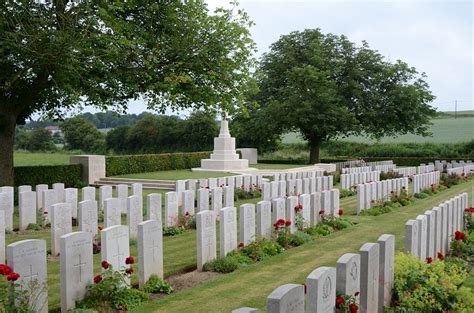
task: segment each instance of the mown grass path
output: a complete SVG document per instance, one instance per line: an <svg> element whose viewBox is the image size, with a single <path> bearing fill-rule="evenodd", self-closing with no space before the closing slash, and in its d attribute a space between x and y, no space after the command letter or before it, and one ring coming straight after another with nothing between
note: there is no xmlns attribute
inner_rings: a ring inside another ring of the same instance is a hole
<svg viewBox="0 0 474 313"><path fill-rule="evenodd" d="M275 288L286 283L304 283L307 275L318 266L335 266L337 259L345 253L357 253L362 244L369 242L375 242L381 234L387 233L396 235L396 251L404 250L404 224L409 219L414 218L442 202L463 192L470 192L474 186L474 181L472 180L425 199L419 199L413 204L380 216L349 216L350 220L358 224L352 227L308 243L261 262L205 282L197 286L143 305L137 308L131 312L229 312L233 309L244 306L255 307L265 312L266 297ZM355 205L355 197L341 200L341 206L347 214L353 214Z"/></svg>

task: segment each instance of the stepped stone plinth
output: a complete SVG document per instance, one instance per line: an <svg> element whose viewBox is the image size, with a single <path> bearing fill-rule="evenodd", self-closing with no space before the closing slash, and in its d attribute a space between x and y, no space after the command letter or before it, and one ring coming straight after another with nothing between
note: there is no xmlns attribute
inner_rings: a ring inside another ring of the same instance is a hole
<svg viewBox="0 0 474 313"><path fill-rule="evenodd" d="M249 162L245 159L239 159L239 156L236 151L235 144L235 138L231 137L228 126L228 121L224 119L221 122L220 132L218 137L214 138L214 149L210 159L205 159L201 160L201 167L191 169L194 171L223 171L228 172L245 170L249 168L248 166Z"/></svg>

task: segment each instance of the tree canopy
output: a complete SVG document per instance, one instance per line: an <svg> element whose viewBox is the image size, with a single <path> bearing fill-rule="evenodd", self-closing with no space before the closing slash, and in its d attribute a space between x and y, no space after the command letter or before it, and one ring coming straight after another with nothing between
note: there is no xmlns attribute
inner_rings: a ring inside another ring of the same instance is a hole
<svg viewBox="0 0 474 313"><path fill-rule="evenodd" d="M253 54L255 47L248 30L252 23L244 11L237 9L217 9L215 14L210 14L204 1L163 1L127 0L109 1L97 0L80 2L65 0L55 0L44 4L31 1L0 1L0 105L0 185L13 184L13 141L16 125L21 124L34 113L46 113L51 116L61 117L66 110L81 106L92 106L102 110L110 108L121 111L125 110L130 99L144 98L149 108L163 111L167 109L200 108L231 111L236 107L243 105L244 91L253 88L253 80L249 72L254 64Z"/></svg>
<svg viewBox="0 0 474 313"><path fill-rule="evenodd" d="M258 93L254 100L261 106L250 116L250 120L259 121L251 125L260 125L263 135L267 133L265 129L269 127L275 130L268 139L273 140L275 135L291 131L297 131L310 145L310 163L319 162L319 147L322 142L353 134L362 134L375 138L410 133L427 135L431 117L435 116L435 110L428 104L434 99L425 80L425 76L401 61L389 62L365 42L358 46L343 36L324 34L318 29L293 32L280 37L278 41L272 44L269 52L263 55L257 74ZM240 123L246 123L245 119Z"/></svg>

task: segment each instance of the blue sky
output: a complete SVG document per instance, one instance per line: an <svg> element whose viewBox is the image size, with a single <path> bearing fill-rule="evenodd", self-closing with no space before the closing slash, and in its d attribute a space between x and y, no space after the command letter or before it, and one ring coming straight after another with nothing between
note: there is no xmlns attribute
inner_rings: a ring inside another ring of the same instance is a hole
<svg viewBox="0 0 474 313"><path fill-rule="evenodd" d="M427 74L427 80L436 98L432 105L443 111L454 110L454 100L458 99L458 110L474 110L474 98L473 93L474 77L474 32L473 28L474 10L473 1L445 1L401 0L397 1L371 0L360 1L356 0L334 0L330 1L308 0L285 1L267 0L240 0L240 5L256 24L251 30L252 36L258 47L258 56L267 51L271 43L275 42L279 37L292 31L310 28L319 28L324 32L347 36L350 40L359 43L363 40L367 41L371 48L378 51L392 61L399 59ZM146 107L144 103L136 102L130 104L129 113L141 113ZM229 6L227 0L206 0L211 10L218 6Z"/></svg>

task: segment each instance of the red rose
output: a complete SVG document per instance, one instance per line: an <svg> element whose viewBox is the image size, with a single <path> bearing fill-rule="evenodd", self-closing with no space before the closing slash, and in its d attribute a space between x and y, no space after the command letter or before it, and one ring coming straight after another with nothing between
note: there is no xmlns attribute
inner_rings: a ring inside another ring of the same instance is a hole
<svg viewBox="0 0 474 313"><path fill-rule="evenodd" d="M336 297L336 308L339 309L340 309L343 304L345 303L345 299L341 297Z"/></svg>
<svg viewBox="0 0 474 313"><path fill-rule="evenodd" d="M277 225L281 226L284 225L285 225L285 220L284 219L280 219L277 221Z"/></svg>
<svg viewBox="0 0 474 313"><path fill-rule="evenodd" d="M99 283L102 281L102 276L100 275L98 275L94 277L94 283L98 284Z"/></svg>
<svg viewBox="0 0 474 313"><path fill-rule="evenodd" d="M134 264L134 260L133 256L130 256L126 258L125 262L127 265L132 264Z"/></svg>
<svg viewBox="0 0 474 313"><path fill-rule="evenodd" d="M101 263L103 269L108 269L110 264L105 260Z"/></svg>
<svg viewBox="0 0 474 313"><path fill-rule="evenodd" d="M350 313L357 313L358 311L358 307L357 305L353 303L354 304L350 304L349 307Z"/></svg>
<svg viewBox="0 0 474 313"><path fill-rule="evenodd" d="M339 216L343 215L343 210L341 209L338 210L338 214Z"/></svg>
<svg viewBox="0 0 474 313"><path fill-rule="evenodd" d="M12 272L11 267L7 266L9 265L4 264L0 264L0 275L8 275Z"/></svg>
<svg viewBox="0 0 474 313"><path fill-rule="evenodd" d="M441 252L437 252L437 258L441 260L445 259L444 258L443 254Z"/></svg>
<svg viewBox="0 0 474 313"><path fill-rule="evenodd" d="M455 234L455 240L459 240L464 241L465 237L465 233L460 231L457 231L453 234Z"/></svg>
<svg viewBox="0 0 474 313"><path fill-rule="evenodd" d="M428 264L432 263L433 260L432 257L428 257L427 256L426 261Z"/></svg>
<svg viewBox="0 0 474 313"><path fill-rule="evenodd" d="M290 221L292 220L287 220L285 223L286 226L290 226L292 222Z"/></svg>
<svg viewBox="0 0 474 313"><path fill-rule="evenodd" d="M244 247L244 243L242 242L240 242L239 245L240 248Z"/></svg>
<svg viewBox="0 0 474 313"><path fill-rule="evenodd" d="M295 206L295 211L298 212L302 210L303 208L301 204L299 204Z"/></svg>
<svg viewBox="0 0 474 313"><path fill-rule="evenodd" d="M320 210L319 212L319 216L320 215L324 214L325 211L324 210Z"/></svg>
<svg viewBox="0 0 474 313"><path fill-rule="evenodd" d="M355 297L359 296L360 292L358 291L357 292L356 291L354 295Z"/></svg>
<svg viewBox="0 0 474 313"><path fill-rule="evenodd" d="M46 215L49 213L46 211L44 211L43 214Z"/></svg>
<svg viewBox="0 0 474 313"><path fill-rule="evenodd" d="M133 273L133 267L131 267L127 269L126 270L125 272L130 275L131 274Z"/></svg>
<svg viewBox="0 0 474 313"><path fill-rule="evenodd" d="M7 277L7 280L13 282L17 280L20 276L18 273L14 272L10 273Z"/></svg>

